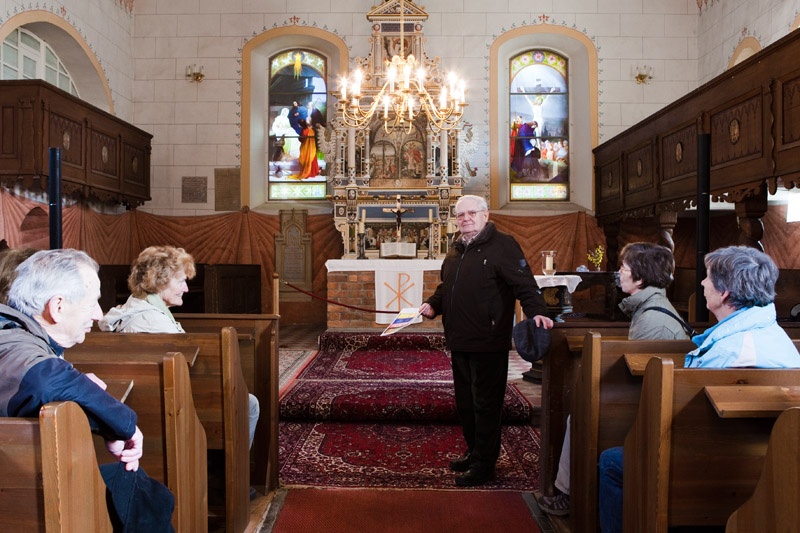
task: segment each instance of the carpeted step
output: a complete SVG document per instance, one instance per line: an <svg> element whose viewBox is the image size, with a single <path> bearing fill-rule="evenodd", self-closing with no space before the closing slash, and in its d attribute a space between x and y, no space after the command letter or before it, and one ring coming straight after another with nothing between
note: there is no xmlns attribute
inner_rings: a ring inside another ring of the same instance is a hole
<svg viewBox="0 0 800 533"><path fill-rule="evenodd" d="M296 382L292 388L284 394L280 402L280 419L287 420L356 422L375 421L398 422L458 423L452 382L398 381L365 381L361 380L339 381L327 381L306 380ZM503 412L503 424L530 424L532 413L532 406L513 384L506 388Z"/></svg>
<svg viewBox="0 0 800 533"><path fill-rule="evenodd" d="M401 332L391 335L381 336L379 332L356 332L326 331L320 337L320 350L340 351L338 350L354 351L360 349L393 350L446 350L444 332Z"/></svg>

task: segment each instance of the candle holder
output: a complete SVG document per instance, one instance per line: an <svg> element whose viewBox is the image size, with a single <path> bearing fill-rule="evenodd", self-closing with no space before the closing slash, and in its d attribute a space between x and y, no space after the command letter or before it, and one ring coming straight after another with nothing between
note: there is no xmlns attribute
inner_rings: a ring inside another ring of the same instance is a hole
<svg viewBox="0 0 800 533"><path fill-rule="evenodd" d="M428 239L427 248L428 248L427 252L426 259L433 259L433 239L434 231L433 233L434 224L429 222L427 241Z"/></svg>
<svg viewBox="0 0 800 533"><path fill-rule="evenodd" d="M357 244L358 252L357 259L367 259L365 252L366 244L366 232L359 232L357 235Z"/></svg>
<svg viewBox="0 0 800 533"><path fill-rule="evenodd" d="M557 251L553 250L546 250L541 252L542 260L542 271L544 275L551 276L555 275L556 269L556 259Z"/></svg>

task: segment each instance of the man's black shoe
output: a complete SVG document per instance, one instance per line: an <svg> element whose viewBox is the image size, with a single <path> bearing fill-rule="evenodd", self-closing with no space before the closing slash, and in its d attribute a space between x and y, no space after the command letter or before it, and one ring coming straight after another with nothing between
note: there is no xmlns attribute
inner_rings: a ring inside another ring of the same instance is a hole
<svg viewBox="0 0 800 533"><path fill-rule="evenodd" d="M494 479L495 473L494 468L486 467L481 467L473 465L463 475L456 476L455 481L455 485L459 487L469 487L482 485Z"/></svg>
<svg viewBox="0 0 800 533"><path fill-rule="evenodd" d="M469 454L451 461L450 464L450 470L457 472L465 472L470 469L471 463L471 459Z"/></svg>

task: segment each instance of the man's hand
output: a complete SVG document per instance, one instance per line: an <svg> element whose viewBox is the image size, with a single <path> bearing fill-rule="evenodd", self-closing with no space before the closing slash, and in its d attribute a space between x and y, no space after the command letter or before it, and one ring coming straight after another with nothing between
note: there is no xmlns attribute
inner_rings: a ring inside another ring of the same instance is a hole
<svg viewBox="0 0 800 533"><path fill-rule="evenodd" d="M431 306L426 302L421 305L418 310L422 316L427 317L425 318L431 319L435 317L435 312Z"/></svg>
<svg viewBox="0 0 800 533"><path fill-rule="evenodd" d="M106 449L120 461L126 464L126 471L137 471L139 466L139 460L143 454L143 435L137 425L132 437L125 441L120 440L114 441L106 441Z"/></svg>
<svg viewBox="0 0 800 533"><path fill-rule="evenodd" d="M534 315L533 319L536 325L545 329L552 329L554 323L552 319L548 317L541 315Z"/></svg>

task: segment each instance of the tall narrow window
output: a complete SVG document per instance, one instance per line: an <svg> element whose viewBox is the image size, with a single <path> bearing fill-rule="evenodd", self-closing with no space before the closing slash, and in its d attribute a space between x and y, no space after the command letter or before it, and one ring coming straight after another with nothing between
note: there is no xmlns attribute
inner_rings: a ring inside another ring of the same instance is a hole
<svg viewBox="0 0 800 533"><path fill-rule="evenodd" d="M509 197L511 201L560 201L569 200L569 146L568 141L569 107L567 59L550 50L529 50L510 59L509 101L510 117L509 148L510 152L509 185Z"/></svg>
<svg viewBox="0 0 800 533"><path fill-rule="evenodd" d="M34 34L23 28L17 28L11 32L4 41L0 50L0 63L3 67L0 71L0 79L8 80L19 79L42 79L74 95L79 97L77 89L68 71L55 52L49 45Z"/></svg>
<svg viewBox="0 0 800 533"><path fill-rule="evenodd" d="M269 128L268 146L269 170L267 195L270 200L318 200L326 198L326 162L317 142L317 125L326 126L327 104L326 59L310 51L296 49L281 53L271 58L270 63L268 124Z"/></svg>

